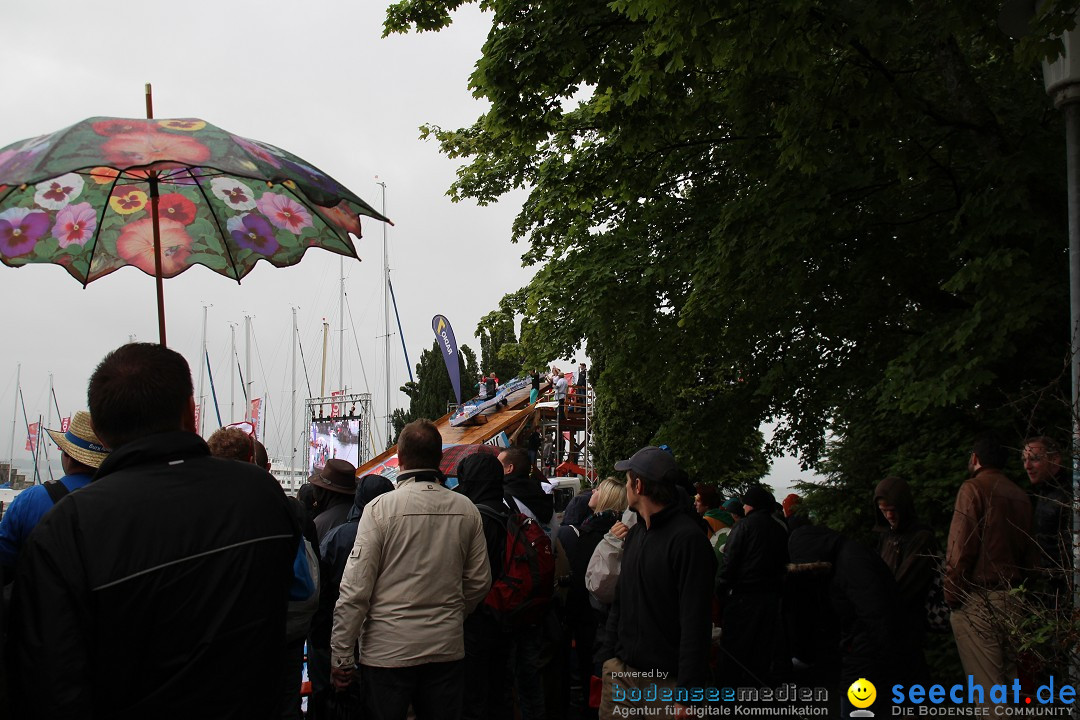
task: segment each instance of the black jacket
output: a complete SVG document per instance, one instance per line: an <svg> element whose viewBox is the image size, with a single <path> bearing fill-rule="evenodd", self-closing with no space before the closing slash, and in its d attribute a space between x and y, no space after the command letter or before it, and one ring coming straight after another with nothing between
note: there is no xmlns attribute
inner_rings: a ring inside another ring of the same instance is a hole
<svg viewBox="0 0 1080 720"><path fill-rule="evenodd" d="M709 683L709 655L711 640L711 600L718 561L706 535L690 512L680 504L666 507L650 518L650 527L639 521L625 538L619 579L612 608L608 618L607 637L614 642L614 655L637 670L661 670L676 680L680 687L707 687Z"/></svg>
<svg viewBox="0 0 1080 720"><path fill-rule="evenodd" d="M253 464L211 457L205 441L190 432L163 432L130 443L109 454L91 484L59 502L31 534L20 559L14 595L13 645L22 674L17 683L25 705L18 718L236 718L271 717L280 698L278 679L284 662L286 607L300 535L297 521L281 488L265 470Z"/></svg>
<svg viewBox="0 0 1080 720"><path fill-rule="evenodd" d="M786 527L766 509L755 509L732 529L724 549L724 567L721 574L721 586L734 592L781 592L788 559Z"/></svg>
<svg viewBox="0 0 1080 720"><path fill-rule="evenodd" d="M554 505L552 495L545 493L538 480L528 475L514 473L503 478L503 492L511 507L517 509L511 498L516 498L528 507L542 524L549 524L554 514Z"/></svg>

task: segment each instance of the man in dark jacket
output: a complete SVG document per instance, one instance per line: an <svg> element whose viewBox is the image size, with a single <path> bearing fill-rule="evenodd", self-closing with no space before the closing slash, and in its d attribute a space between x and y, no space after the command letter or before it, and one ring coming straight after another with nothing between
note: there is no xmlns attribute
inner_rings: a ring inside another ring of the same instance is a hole
<svg viewBox="0 0 1080 720"><path fill-rule="evenodd" d="M510 650L514 640L501 626L486 604L482 603L465 619L463 626L465 645L465 687L462 720L484 720L488 718L509 718L512 710L510 695L514 681L510 672ZM457 468L458 483L457 491L469 498L479 508L487 508L499 514L503 520L492 517L482 510L481 515L493 583L502 576L507 540L506 518L509 511L503 496L503 468L494 456L487 454L474 454L462 459Z"/></svg>
<svg viewBox="0 0 1080 720"><path fill-rule="evenodd" d="M617 589L608 620L606 636L615 645L603 667L604 688L599 717L612 717L617 705L640 708L640 703L619 702L629 688L639 688L648 694L654 682L658 693L668 690L702 688L710 686L709 653L711 638L711 601L717 562L704 530L689 505L681 502L676 483L681 474L672 454L656 447L647 447L615 465L616 470L627 472L626 492L628 504L642 519L626 535ZM634 673L654 673L648 679ZM672 702L659 702L671 710Z"/></svg>
<svg viewBox="0 0 1080 720"><path fill-rule="evenodd" d="M521 714L523 720L541 720L546 717L544 693L541 680L541 653L543 642L543 627L538 624L516 628L512 634L513 644L511 659L514 670L514 678ZM554 513L554 503L551 495L545 493L539 481L532 476L532 466L525 451L519 448L511 448L501 452L498 457L503 469L503 491L505 503L513 512L519 512L531 517L547 530Z"/></svg>
<svg viewBox="0 0 1080 720"><path fill-rule="evenodd" d="M781 605L784 577L788 556L786 527L774 514L777 505L773 495L763 487L754 486L742 498L746 517L734 527L725 546L724 567L721 573L719 593L724 606L722 621L722 667L725 680L735 686L764 686L774 684L783 670L779 665L788 655L779 651L785 640L782 636Z"/></svg>
<svg viewBox="0 0 1080 720"><path fill-rule="evenodd" d="M530 463L527 452L519 448L510 448L499 453L498 459L503 467L504 474L503 485L505 498L510 506L527 515L531 516L543 526L548 526L554 513L554 504L552 496L546 493L538 480L532 476L533 467Z"/></svg>
<svg viewBox="0 0 1080 720"><path fill-rule="evenodd" d="M887 567L874 551L825 527L805 524L792 530L788 543L794 575L807 565L820 565L830 609L837 622L839 638L820 632L831 625L827 621L807 631L820 633L814 638L821 646L840 649L840 673L837 684L837 695L843 698L848 687L859 678L873 678L877 687L890 687L895 682L910 683L915 672L911 637L906 633L899 612L897 587ZM844 717L852 708L844 706Z"/></svg>
<svg viewBox="0 0 1080 720"><path fill-rule="evenodd" d="M191 718L211 714L217 718L267 718L280 713L278 682L285 655L286 606L299 539L299 527L282 489L263 468L211 457L206 443L195 434L193 384L183 356L156 344L134 343L107 354L89 381L88 402L98 436L112 451L90 484L57 504L30 536L19 563L12 627L22 703L20 718Z"/></svg>
<svg viewBox="0 0 1080 720"><path fill-rule="evenodd" d="M1061 452L1056 442L1049 437L1041 436L1027 439L1022 456L1024 467L1030 481L1033 505L1032 530L1039 550L1035 564L1047 586L1051 607L1057 607L1068 602L1069 588L1072 570L1071 495L1068 478L1062 466Z"/></svg>

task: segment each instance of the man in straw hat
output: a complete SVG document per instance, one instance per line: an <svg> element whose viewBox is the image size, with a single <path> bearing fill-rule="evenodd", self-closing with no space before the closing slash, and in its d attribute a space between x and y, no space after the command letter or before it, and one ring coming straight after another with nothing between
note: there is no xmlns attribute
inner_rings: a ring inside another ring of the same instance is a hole
<svg viewBox="0 0 1080 720"><path fill-rule="evenodd" d="M13 718L191 718L210 714L216 718L268 718L281 715L280 678L286 651L286 608L299 539L299 525L279 484L262 467L211 457L207 443L196 434L193 388L189 366L181 354L157 344L129 343L106 355L89 380L88 403L98 437L111 451L89 485L65 498L43 517L22 548L13 596L9 639L15 660L10 667L17 704Z"/></svg>
<svg viewBox="0 0 1080 720"><path fill-rule="evenodd" d="M4 514L0 526L0 566L13 569L22 545L43 515L67 493L80 489L89 483L94 473L109 453L94 431L90 414L80 410L74 416L66 432L49 429L48 433L61 451L61 462L65 475L57 481L28 488L18 495Z"/></svg>

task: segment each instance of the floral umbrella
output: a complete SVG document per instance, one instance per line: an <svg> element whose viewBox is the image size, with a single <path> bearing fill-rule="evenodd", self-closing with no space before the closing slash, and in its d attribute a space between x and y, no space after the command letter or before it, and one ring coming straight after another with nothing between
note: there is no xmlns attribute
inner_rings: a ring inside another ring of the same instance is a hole
<svg viewBox="0 0 1080 720"><path fill-rule="evenodd" d="M269 144L240 137L199 119L128 119L90 118L62 130L0 148L0 261L10 266L47 262L59 264L84 285L129 264L157 278L160 340L165 342L161 278L172 277L198 263L239 282L263 258L279 268L297 263L309 247L320 247L339 254L358 257L350 235L361 236L359 214L390 222L372 207L329 176L298 157Z"/></svg>

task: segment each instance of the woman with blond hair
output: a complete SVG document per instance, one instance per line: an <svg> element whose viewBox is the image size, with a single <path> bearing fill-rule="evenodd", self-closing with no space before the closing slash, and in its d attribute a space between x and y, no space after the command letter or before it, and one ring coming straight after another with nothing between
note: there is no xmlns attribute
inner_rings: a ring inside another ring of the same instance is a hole
<svg viewBox="0 0 1080 720"><path fill-rule="evenodd" d="M593 552L604 536L619 519L627 506L624 480L612 476L601 481L593 491L589 501L593 513L579 525L565 525L559 528L557 550L560 559L558 575L560 587L565 589L565 616L568 629L575 646L578 683L585 691L585 700L588 700L589 678L598 673L598 667L594 667L593 654L600 619L598 613L592 606L585 585L585 573ZM582 708L588 704L582 701Z"/></svg>

